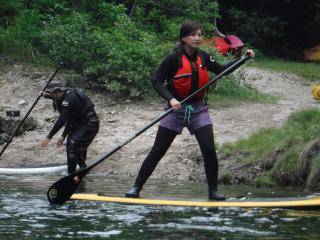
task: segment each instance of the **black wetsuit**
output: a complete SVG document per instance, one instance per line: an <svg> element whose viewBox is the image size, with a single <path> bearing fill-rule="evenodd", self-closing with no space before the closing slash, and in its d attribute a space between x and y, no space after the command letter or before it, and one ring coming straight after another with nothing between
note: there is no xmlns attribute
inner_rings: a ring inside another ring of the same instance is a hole
<svg viewBox="0 0 320 240"><path fill-rule="evenodd" d="M60 115L47 137L51 139L64 125L65 127L62 136L64 137L68 136L66 145L67 149L68 174L75 172L77 164L82 168L86 167L85 161L88 147L96 135L99 129L99 120L94 110L94 105L88 97L79 89L67 89L60 101L56 101L56 105L60 113Z"/></svg>

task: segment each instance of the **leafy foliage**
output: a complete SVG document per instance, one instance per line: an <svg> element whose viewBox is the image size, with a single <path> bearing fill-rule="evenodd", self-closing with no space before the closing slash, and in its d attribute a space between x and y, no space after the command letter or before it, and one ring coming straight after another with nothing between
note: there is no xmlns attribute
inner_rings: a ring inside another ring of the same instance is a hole
<svg viewBox="0 0 320 240"><path fill-rule="evenodd" d="M169 0L159 1L139 0L135 13L133 16L134 21L138 23L140 28L150 31L156 32L166 39L176 40L178 36L179 28L182 22L188 19L192 19L202 23L204 31L209 35L213 30L214 19L218 13L218 5L215 1L195 0Z"/></svg>
<svg viewBox="0 0 320 240"><path fill-rule="evenodd" d="M19 16L15 17L12 24L8 25L6 29L0 28L0 51L5 53L9 53L20 58L26 58L24 57L30 58L34 57L36 53L36 47L40 40L39 16L36 11L30 10L25 10L20 12Z"/></svg>
<svg viewBox="0 0 320 240"><path fill-rule="evenodd" d="M10 0L6 1L0 0L0 53L26 61L48 60L55 63L62 60L68 64L68 68L86 77L89 82L97 84L113 92L124 93L133 96L143 96L150 92L150 79L163 58L171 49L178 38L180 24L187 19L201 21L206 36L212 35L214 19L219 16L218 9L226 24L223 32L231 32L235 33L245 40L246 44L258 48L262 51L291 55L300 53L291 51L292 47L301 48L303 39L310 39L308 34L297 34L298 31L312 33L312 39L319 39L319 30L320 20L319 12L320 4L315 0L311 0L302 4L298 1L234 1L217 1L195 0L166 0L162 1L148 0L138 0L135 10L132 6L133 0L116 0L112 1L100 0L93 1L81 0L54 0L34 0L30 1ZM220 93L225 95L250 96L257 97L256 93L241 81L234 81L230 76L229 81L225 81L216 88L215 93ZM296 12L294 6L300 6L305 17L301 23L295 21L296 31L291 31L290 25L296 18L287 13L283 13L273 6L288 7L292 12ZM214 52L220 63L227 60ZM298 45L291 44L291 38L299 40ZM309 40L305 45L313 43Z"/></svg>
<svg viewBox="0 0 320 240"><path fill-rule="evenodd" d="M148 86L150 81L151 75L159 63L159 56L164 53L163 49L165 45L159 45L155 36L137 29L134 23L124 14L119 14L116 18L112 31L106 32L101 31L99 28L95 28L90 25L89 16L81 13L74 12L67 18L56 18L47 25L46 29L43 33L43 51L48 52L52 59L56 61L63 60L69 68L87 76L89 80L95 81L101 84L107 89L115 92L119 92L127 93L132 96L142 96L150 86Z"/></svg>

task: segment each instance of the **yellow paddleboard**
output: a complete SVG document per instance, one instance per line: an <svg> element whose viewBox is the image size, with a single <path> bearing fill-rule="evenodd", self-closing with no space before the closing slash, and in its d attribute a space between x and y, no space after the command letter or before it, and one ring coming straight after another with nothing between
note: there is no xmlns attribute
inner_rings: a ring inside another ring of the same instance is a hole
<svg viewBox="0 0 320 240"><path fill-rule="evenodd" d="M278 198L267 198L245 199L229 199L225 201L198 201L176 200L151 199L139 198L129 198L115 197L101 196L97 194L84 194L79 193L71 195L71 200L79 200L96 201L117 203L124 204L143 205L166 206L173 206L196 207L230 207L253 208L279 208L302 209L312 209L310 210L320 209L320 197L300 197Z"/></svg>

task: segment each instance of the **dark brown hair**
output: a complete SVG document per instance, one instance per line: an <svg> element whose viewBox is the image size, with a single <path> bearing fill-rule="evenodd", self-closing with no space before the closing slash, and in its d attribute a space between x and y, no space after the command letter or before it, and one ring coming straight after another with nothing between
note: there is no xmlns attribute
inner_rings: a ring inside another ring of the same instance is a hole
<svg viewBox="0 0 320 240"><path fill-rule="evenodd" d="M187 20L184 22L183 22L180 28L180 33L179 38L180 44L183 44L182 38L187 36L200 29L201 31L202 29L201 24L195 21Z"/></svg>

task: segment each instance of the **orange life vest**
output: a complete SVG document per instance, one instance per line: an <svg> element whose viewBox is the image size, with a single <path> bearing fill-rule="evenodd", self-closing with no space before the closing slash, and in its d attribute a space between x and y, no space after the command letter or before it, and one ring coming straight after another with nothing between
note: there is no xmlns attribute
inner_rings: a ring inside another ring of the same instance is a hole
<svg viewBox="0 0 320 240"><path fill-rule="evenodd" d="M181 66L173 78L171 83L174 91L179 98L185 98L193 92L197 90L203 86L209 81L208 72L201 57L197 54L197 62L191 62L185 54L181 54ZM203 90L196 95L196 97L204 97L206 90Z"/></svg>

